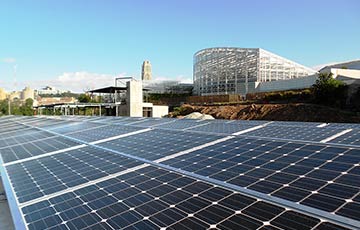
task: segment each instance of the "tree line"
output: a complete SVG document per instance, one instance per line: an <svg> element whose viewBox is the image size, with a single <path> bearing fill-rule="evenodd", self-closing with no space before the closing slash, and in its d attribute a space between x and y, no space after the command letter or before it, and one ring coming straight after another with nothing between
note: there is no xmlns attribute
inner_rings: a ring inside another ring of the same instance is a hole
<svg viewBox="0 0 360 230"><path fill-rule="evenodd" d="M16 99L10 102L10 114L12 115L16 115L31 116L34 114L33 107L33 99L29 98L24 101L23 101ZM0 116L7 115L9 114L9 100L8 99L0 101Z"/></svg>

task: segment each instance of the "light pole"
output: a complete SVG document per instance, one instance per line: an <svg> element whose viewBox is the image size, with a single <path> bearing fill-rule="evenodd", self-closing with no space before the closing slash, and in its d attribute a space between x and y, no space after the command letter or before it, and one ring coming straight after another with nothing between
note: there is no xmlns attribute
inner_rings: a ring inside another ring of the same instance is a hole
<svg viewBox="0 0 360 230"><path fill-rule="evenodd" d="M16 63L13 67L13 76L14 86L13 90L14 90L13 92L17 91L16 90L16 74L17 66ZM8 100L8 115L11 115L11 93L9 93Z"/></svg>
<svg viewBox="0 0 360 230"><path fill-rule="evenodd" d="M11 115L11 106L10 103L11 105L10 100L11 95L9 93L8 98L8 115Z"/></svg>

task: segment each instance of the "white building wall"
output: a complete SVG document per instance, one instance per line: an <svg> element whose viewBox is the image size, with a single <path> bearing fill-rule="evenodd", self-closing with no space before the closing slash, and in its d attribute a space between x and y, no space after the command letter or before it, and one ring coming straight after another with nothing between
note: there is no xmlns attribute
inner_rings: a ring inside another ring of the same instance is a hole
<svg viewBox="0 0 360 230"><path fill-rule="evenodd" d="M311 75L311 76L286 80L282 80L267 82L259 82L256 89L256 92L263 92L278 91L296 89L300 89L309 88L314 84L315 84L317 77L316 75Z"/></svg>
<svg viewBox="0 0 360 230"><path fill-rule="evenodd" d="M127 108L128 114L128 116L133 117L142 117L143 115L143 96L142 85L141 81L132 80L126 83L127 87L127 102L126 102L128 109Z"/></svg>
<svg viewBox="0 0 360 230"><path fill-rule="evenodd" d="M339 76L347 77L355 79L360 79L360 70L345 69L331 68L330 70L332 74L333 72L333 77L336 78Z"/></svg>
<svg viewBox="0 0 360 230"><path fill-rule="evenodd" d="M168 114L169 112L169 108L168 106L154 105L152 108L152 117L159 117L159 118L164 116Z"/></svg>
<svg viewBox="0 0 360 230"><path fill-rule="evenodd" d="M299 89L310 88L314 83L315 85L317 78L317 74L306 77L293 79L267 82L258 82L258 85L256 87L256 92L263 92L278 91L295 89ZM343 81L346 84L351 84L356 81L360 79L360 70L342 69L334 68L333 68L322 71L322 72L326 72L330 71L333 75L333 78Z"/></svg>

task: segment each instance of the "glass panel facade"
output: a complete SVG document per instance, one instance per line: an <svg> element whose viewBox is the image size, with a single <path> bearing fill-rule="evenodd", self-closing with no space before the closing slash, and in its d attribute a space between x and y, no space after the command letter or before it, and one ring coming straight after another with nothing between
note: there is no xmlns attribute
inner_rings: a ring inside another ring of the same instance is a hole
<svg viewBox="0 0 360 230"><path fill-rule="evenodd" d="M193 76L194 78L194 94L199 95L211 95L234 94L245 94L252 91L248 85L255 86L254 82L272 81L304 77L315 72L315 71L264 50L257 48L209 48L197 52L194 56Z"/></svg>

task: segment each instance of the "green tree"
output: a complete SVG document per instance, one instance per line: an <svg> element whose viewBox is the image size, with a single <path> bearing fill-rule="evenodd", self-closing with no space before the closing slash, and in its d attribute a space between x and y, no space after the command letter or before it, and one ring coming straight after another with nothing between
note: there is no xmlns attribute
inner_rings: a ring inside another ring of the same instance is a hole
<svg viewBox="0 0 360 230"><path fill-rule="evenodd" d="M89 103L91 101L91 97L89 95L85 94L80 94L78 97L78 101L82 103Z"/></svg>
<svg viewBox="0 0 360 230"><path fill-rule="evenodd" d="M25 100L25 102L20 108L22 115L30 116L33 115L33 99L29 98Z"/></svg>
<svg viewBox="0 0 360 230"><path fill-rule="evenodd" d="M8 100L4 100L0 101L0 116L4 115L8 115Z"/></svg>
<svg viewBox="0 0 360 230"><path fill-rule="evenodd" d="M320 104L338 107L341 107L345 105L346 99L347 94L346 85L342 82L333 78L333 74L331 73L320 73L316 82L313 86L312 89L314 94L314 98L315 102Z"/></svg>

